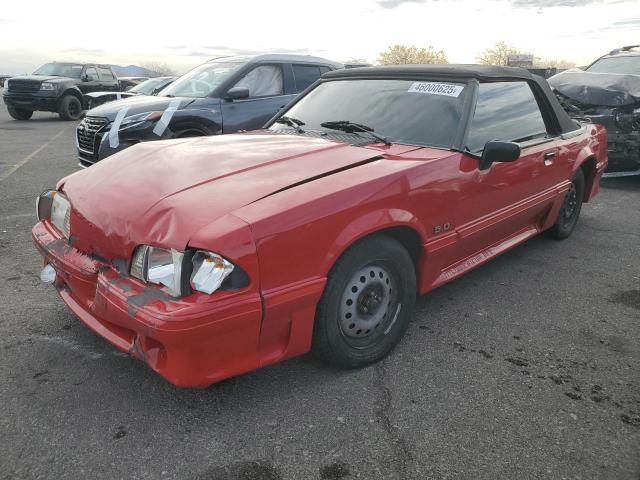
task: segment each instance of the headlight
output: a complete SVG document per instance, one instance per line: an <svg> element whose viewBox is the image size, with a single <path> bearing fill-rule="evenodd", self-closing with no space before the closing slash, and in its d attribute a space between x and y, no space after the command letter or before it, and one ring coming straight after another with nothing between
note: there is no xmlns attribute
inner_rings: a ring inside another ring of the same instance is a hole
<svg viewBox="0 0 640 480"><path fill-rule="evenodd" d="M69 202L63 194L57 191L46 191L37 198L36 205L37 214L39 220L47 219L60 230L65 237L70 237L70 222L71 206Z"/></svg>
<svg viewBox="0 0 640 480"><path fill-rule="evenodd" d="M234 265L215 253L203 251L197 251L194 255L192 260L193 266L193 272L190 279L190 283L193 289L204 293L211 294L221 286L223 282L234 269Z"/></svg>
<svg viewBox="0 0 640 480"><path fill-rule="evenodd" d="M145 122L153 122L159 120L164 112L158 111L153 112L148 112L131 116L124 119L123 120L120 126L120 130L123 130L135 127Z"/></svg>
<svg viewBox="0 0 640 480"><path fill-rule="evenodd" d="M198 250L191 255L191 251L185 260L185 253L172 249L166 249L142 245L135 250L132 260L130 271L132 276L146 282L165 286L168 292L172 295L178 297L188 289L186 282L188 278L191 286L194 290L209 294L220 288L224 281L234 271L234 265L219 255L211 252ZM192 271L191 276L187 277L190 264L188 263L191 257Z"/></svg>
<svg viewBox="0 0 640 480"><path fill-rule="evenodd" d="M130 271L131 275L143 281L160 285L164 285L172 296L179 297L182 293L182 266L184 253L174 249L166 249L148 246L141 246L136 249L133 257Z"/></svg>
<svg viewBox="0 0 640 480"><path fill-rule="evenodd" d="M56 89L56 85L52 83L44 82L41 85L40 90L45 91L55 91Z"/></svg>

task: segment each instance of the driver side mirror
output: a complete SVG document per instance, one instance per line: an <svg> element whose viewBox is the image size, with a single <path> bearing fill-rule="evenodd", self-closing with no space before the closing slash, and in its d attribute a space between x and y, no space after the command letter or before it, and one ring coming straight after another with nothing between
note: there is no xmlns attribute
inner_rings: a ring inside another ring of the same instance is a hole
<svg viewBox="0 0 640 480"><path fill-rule="evenodd" d="M244 99L249 98L250 92L248 88L244 87L233 87L227 91L225 98L230 101Z"/></svg>
<svg viewBox="0 0 640 480"><path fill-rule="evenodd" d="M82 73L81 80L83 82L87 82L89 81L89 77L88 74L84 73L83 75Z"/></svg>
<svg viewBox="0 0 640 480"><path fill-rule="evenodd" d="M487 170L494 162L515 162L520 156L520 146L514 142L490 141L485 144L479 164L479 170Z"/></svg>

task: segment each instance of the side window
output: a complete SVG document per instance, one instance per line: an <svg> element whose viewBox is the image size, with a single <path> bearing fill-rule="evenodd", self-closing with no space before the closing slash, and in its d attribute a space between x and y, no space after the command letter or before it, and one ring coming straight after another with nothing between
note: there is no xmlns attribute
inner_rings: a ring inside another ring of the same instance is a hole
<svg viewBox="0 0 640 480"><path fill-rule="evenodd" d="M114 76L109 68L102 67L98 67L98 72L102 81L111 81L115 80Z"/></svg>
<svg viewBox="0 0 640 480"><path fill-rule="evenodd" d="M296 92L301 92L314 82L319 78L321 74L320 67L317 65L300 65L292 64L296 87Z"/></svg>
<svg viewBox="0 0 640 480"><path fill-rule="evenodd" d="M283 77L281 65L261 65L248 72L241 80L236 83L235 87L245 87L249 89L250 98L268 96L283 95Z"/></svg>
<svg viewBox="0 0 640 480"><path fill-rule="evenodd" d="M87 76L89 81L98 81L98 75L96 69L93 67L88 67L85 72L85 73Z"/></svg>
<svg viewBox="0 0 640 480"><path fill-rule="evenodd" d="M529 84L524 81L507 82L480 83L475 112L469 129L466 146L472 153L478 153L482 151L486 142L493 140L506 141L521 143L536 138L544 138L547 134L546 127L538 104Z"/></svg>
<svg viewBox="0 0 640 480"><path fill-rule="evenodd" d="M325 66L320 66L320 73L323 74L328 72L332 70L329 67Z"/></svg>

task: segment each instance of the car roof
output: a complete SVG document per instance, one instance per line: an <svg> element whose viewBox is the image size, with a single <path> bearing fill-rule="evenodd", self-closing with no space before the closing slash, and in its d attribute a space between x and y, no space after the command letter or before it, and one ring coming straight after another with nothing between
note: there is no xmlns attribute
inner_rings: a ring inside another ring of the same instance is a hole
<svg viewBox="0 0 640 480"><path fill-rule="evenodd" d="M563 134L575 130L580 127L572 120L561 106L546 80L522 68L497 66L465 64L449 64L445 65L404 65L371 67L335 70L322 75L322 80L349 79L404 79L408 80L429 79L442 79L466 81L472 79L487 81L527 81L537 84L556 117L560 130Z"/></svg>
<svg viewBox="0 0 640 480"><path fill-rule="evenodd" d="M623 52L618 52L610 54L605 55L599 58L598 60L604 58L628 57L636 57L640 56L640 51L625 51Z"/></svg>
<svg viewBox="0 0 640 480"><path fill-rule="evenodd" d="M53 61L51 62L45 62L48 63L63 65L76 65L89 66L93 66L109 68L112 66L108 64L103 64L88 62L65 62Z"/></svg>
<svg viewBox="0 0 640 480"><path fill-rule="evenodd" d="M342 64L321 57L317 57L309 55L287 54L260 54L256 55L222 56L211 59L206 63L227 62L249 63L278 62L285 62L304 63L328 65L334 66L336 68L341 68Z"/></svg>
<svg viewBox="0 0 640 480"><path fill-rule="evenodd" d="M444 65L395 65L357 68L333 71L325 74L323 78L350 77L378 77L382 76L389 77L439 77L468 79L472 78L496 80L536 80L534 75L523 68L468 64L448 64Z"/></svg>

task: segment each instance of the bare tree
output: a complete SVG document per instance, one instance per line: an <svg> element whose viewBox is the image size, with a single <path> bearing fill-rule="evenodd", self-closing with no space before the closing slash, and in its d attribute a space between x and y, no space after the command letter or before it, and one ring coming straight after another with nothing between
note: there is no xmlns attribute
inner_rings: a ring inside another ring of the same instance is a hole
<svg viewBox="0 0 640 480"><path fill-rule="evenodd" d="M160 62L150 61L142 64L141 67L151 72L152 76L158 77L163 76L173 76L177 74L175 72L168 64Z"/></svg>
<svg viewBox="0 0 640 480"><path fill-rule="evenodd" d="M481 64L505 66L508 64L508 57L511 55L518 55L523 53L522 51L513 46L501 41L491 48L484 49L476 58L476 61Z"/></svg>
<svg viewBox="0 0 640 480"><path fill-rule="evenodd" d="M444 64L448 63L444 49L437 50L430 46L424 48L413 46L397 45L393 45L379 55L378 62L383 65L398 64Z"/></svg>

